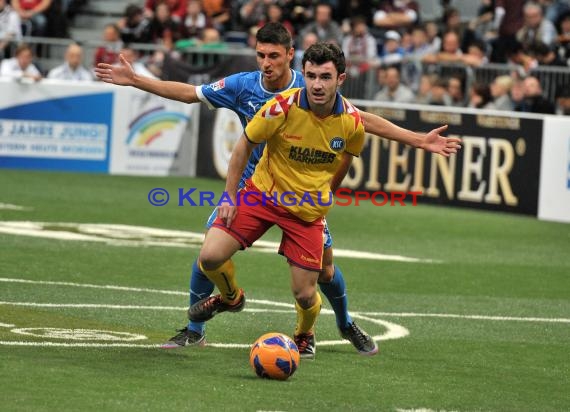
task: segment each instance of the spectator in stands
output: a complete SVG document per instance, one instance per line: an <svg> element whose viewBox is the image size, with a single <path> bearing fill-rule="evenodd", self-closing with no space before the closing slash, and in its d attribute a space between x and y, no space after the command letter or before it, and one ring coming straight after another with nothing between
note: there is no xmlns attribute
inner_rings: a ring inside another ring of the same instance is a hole
<svg viewBox="0 0 570 412"><path fill-rule="evenodd" d="M292 23L296 33L301 33L302 29L304 29L307 24L312 21L314 14L313 0L286 0L281 3L283 10L283 14L284 18Z"/></svg>
<svg viewBox="0 0 570 412"><path fill-rule="evenodd" d="M393 29L395 30L405 28L413 25L417 23L419 19L419 6L415 1L409 0L382 0L379 6L373 16L373 22L375 26L386 30Z"/></svg>
<svg viewBox="0 0 570 412"><path fill-rule="evenodd" d="M516 40L506 49L506 55L509 63L514 64L519 66L521 73L525 75L534 69L538 67L539 63L537 59L525 52L522 44Z"/></svg>
<svg viewBox="0 0 570 412"><path fill-rule="evenodd" d="M118 62L119 53L123 46L123 44L120 38L120 30L116 24L109 24L105 26L103 33L103 40L106 44L96 49L94 60L94 66L100 63L114 64Z"/></svg>
<svg viewBox="0 0 570 412"><path fill-rule="evenodd" d="M533 76L528 76L523 81L523 87L524 99L516 108L517 111L536 113L553 114L555 113L555 108L554 104L546 99L543 95L543 90L539 80Z"/></svg>
<svg viewBox="0 0 570 412"><path fill-rule="evenodd" d="M338 19L341 23L342 30L344 34L348 34L351 30L350 23L353 18L359 16L365 19L367 26L372 27L372 17L374 11L370 4L370 1L360 0L351 0L349 1L339 1L339 6L337 7L338 13Z"/></svg>
<svg viewBox="0 0 570 412"><path fill-rule="evenodd" d="M495 0L494 19L493 25L497 34L493 37L497 38L492 43L492 50L491 61L501 63L506 62L508 50L516 39L515 36L517 32L524 24L523 7L527 0Z"/></svg>
<svg viewBox="0 0 570 412"><path fill-rule="evenodd" d="M75 81L90 81L94 80L93 74L82 65L83 61L83 49L77 44L72 44L68 46L65 55L65 62L61 65L56 67L49 71L47 78L52 79Z"/></svg>
<svg viewBox="0 0 570 412"><path fill-rule="evenodd" d="M390 30L385 33L383 46L380 55L380 59L383 65L393 65L401 63L403 59L405 52L404 48L401 45L401 36L396 30Z"/></svg>
<svg viewBox="0 0 570 412"><path fill-rule="evenodd" d="M460 42L460 47L463 53L467 53L469 45L477 39L475 31L470 28L469 25L464 25L462 22L461 15L459 9L451 7L445 11L443 18L444 25L443 30L444 33L451 31L457 32Z"/></svg>
<svg viewBox="0 0 570 412"><path fill-rule="evenodd" d="M386 80L387 66L380 65L377 69L376 72L376 77L377 81L375 93L374 91L373 96L377 93L385 89L386 87Z"/></svg>
<svg viewBox="0 0 570 412"><path fill-rule="evenodd" d="M464 64L475 67L480 66L489 62L487 55L487 45L484 41L474 38L471 43L467 47L467 53L463 56L462 60Z"/></svg>
<svg viewBox="0 0 570 412"><path fill-rule="evenodd" d="M419 81L418 89L416 94L415 103L422 104L430 104L431 100L431 90L434 83L437 79L437 75L433 74L421 74Z"/></svg>
<svg viewBox="0 0 570 412"><path fill-rule="evenodd" d="M454 31L445 32L442 38L442 44L441 51L433 54L429 54L424 56L423 61L426 63L451 62L461 62L463 53L460 48L460 39L458 34Z"/></svg>
<svg viewBox="0 0 570 412"><path fill-rule="evenodd" d="M566 62L566 65L570 65L570 12L566 12L568 13L563 14L559 20L557 25L558 29L558 36L557 40L558 50L558 54L562 60Z"/></svg>
<svg viewBox="0 0 570 412"><path fill-rule="evenodd" d="M52 4L52 0L11 0L11 5L13 8L19 15L24 29L23 34L27 36L41 36L45 35L47 23L47 19L45 14Z"/></svg>
<svg viewBox="0 0 570 412"><path fill-rule="evenodd" d="M501 110L510 111L514 109L514 105L510 95L511 90L514 82L511 76L507 75L502 75L497 77L496 77L490 86L490 89L493 100L488 106L487 108L497 110Z"/></svg>
<svg viewBox="0 0 570 412"><path fill-rule="evenodd" d="M295 48L294 66L293 64L295 70L302 71L302 60L304 52L307 49L312 45L318 42L318 36L313 32L306 32L302 37L302 42L301 47Z"/></svg>
<svg viewBox="0 0 570 412"><path fill-rule="evenodd" d="M326 3L319 3L315 9L315 17L313 22L308 24L301 32L301 36L309 32L315 33L320 41L331 42L335 43L340 46L342 43L342 31L338 23L332 20L332 7Z"/></svg>
<svg viewBox="0 0 570 412"><path fill-rule="evenodd" d="M536 59L540 67L541 66L567 66L566 62L562 60L556 52L545 44L541 42L537 42L529 45L528 48L528 54Z"/></svg>
<svg viewBox="0 0 570 412"><path fill-rule="evenodd" d="M37 67L33 63L33 52L30 46L26 44L20 44L15 51L15 57L3 60L0 65L0 77L13 78L11 79L22 80L29 79L35 81L39 81L42 77L41 73Z"/></svg>
<svg viewBox="0 0 570 412"><path fill-rule="evenodd" d="M146 17L150 19L154 18L159 4L165 4L169 11L169 13L176 22L181 23L183 19L186 14L187 8L187 0L145 0L145 13Z"/></svg>
<svg viewBox="0 0 570 412"><path fill-rule="evenodd" d="M463 53L460 47L460 42L459 35L453 31L448 31L443 35L442 50L438 53L424 56L423 62L432 64L441 62L460 63L472 66L479 66L487 61L485 53L481 48L485 46L480 43L482 42L473 41L468 48L468 53Z"/></svg>
<svg viewBox="0 0 570 412"><path fill-rule="evenodd" d="M565 84L556 88L556 114L561 115L570 115L570 85Z"/></svg>
<svg viewBox="0 0 570 412"><path fill-rule="evenodd" d="M272 0L246 0L239 10L241 21L244 26L249 27L259 25L259 22L264 20L266 16L268 6L274 1Z"/></svg>
<svg viewBox="0 0 570 412"><path fill-rule="evenodd" d="M452 104L451 99L448 93L448 85L446 80L438 77L433 81L431 91L431 98L429 102L430 105L445 106L451 106Z"/></svg>
<svg viewBox="0 0 570 412"><path fill-rule="evenodd" d="M149 29L151 41L156 44L163 45L168 50L172 49L175 42L181 39L182 35L180 24L173 19L169 8L166 3L159 3L155 10L154 16L150 22Z"/></svg>
<svg viewBox="0 0 570 412"><path fill-rule="evenodd" d="M377 43L375 38L369 33L365 17L357 16L351 20L351 30L350 34L344 37L342 44L342 49L345 55L348 60L359 60L361 63L367 61L369 62L377 57Z"/></svg>
<svg viewBox="0 0 570 412"><path fill-rule="evenodd" d="M475 37L481 40L488 41L496 38L496 33L493 29L494 11L494 0L481 0L481 2L476 17L470 20L468 25L469 29L475 33Z"/></svg>
<svg viewBox="0 0 570 412"><path fill-rule="evenodd" d="M532 43L541 42L552 47L557 36L556 28L552 22L544 17L541 6L536 3L531 2L524 5L524 24L522 28L517 31L516 36L517 40L523 44L523 47L528 48Z"/></svg>
<svg viewBox="0 0 570 412"><path fill-rule="evenodd" d="M263 20L258 23L258 27L261 28L266 24L272 22L276 23L280 23L288 30L292 37L294 37L295 31L294 27L291 21L284 17L283 13L283 9L278 3L272 3L267 5L266 14Z"/></svg>
<svg viewBox="0 0 570 412"><path fill-rule="evenodd" d="M465 107L465 95L464 88L465 82L464 77L457 75L453 75L449 77L447 84L447 91L450 98L450 106L461 107Z"/></svg>
<svg viewBox="0 0 570 412"><path fill-rule="evenodd" d="M146 43L150 41L149 20L144 15L143 8L135 4L130 4L125 8L124 17L121 18L117 24L120 30L120 34L121 40L125 43Z"/></svg>
<svg viewBox="0 0 570 412"><path fill-rule="evenodd" d="M411 89L401 83L400 78L400 72L398 68L393 66L387 68L386 73L385 86L374 97L375 100L382 101L404 103L411 103L415 101L415 96Z"/></svg>
<svg viewBox="0 0 570 412"><path fill-rule="evenodd" d="M475 83L470 87L469 96L468 108L488 109L493 100L491 93L490 88L487 84L483 83Z"/></svg>
<svg viewBox="0 0 570 412"><path fill-rule="evenodd" d="M21 21L19 15L5 0L0 0L0 59L4 58L4 51L7 45L12 41L22 41Z"/></svg>
<svg viewBox="0 0 570 412"><path fill-rule="evenodd" d="M214 26L210 18L203 12L201 2L198 0L189 0L187 8L187 13L182 26L182 37L187 39L190 38L200 38L204 29Z"/></svg>
<svg viewBox="0 0 570 412"><path fill-rule="evenodd" d="M215 28L222 34L230 27L231 23L231 0L201 0L202 6L204 12L212 21Z"/></svg>
<svg viewBox="0 0 570 412"><path fill-rule="evenodd" d="M429 42L428 35L425 26L421 25L417 25L419 26L414 26L411 32L411 48L405 51L405 58L410 60L419 61L426 55L431 53L435 53L439 51L439 49L433 49Z"/></svg>
<svg viewBox="0 0 570 412"><path fill-rule="evenodd" d="M426 33L428 37L428 43L433 53L437 53L441 50L442 40L440 34L438 25L432 21L425 24Z"/></svg>
<svg viewBox="0 0 570 412"><path fill-rule="evenodd" d="M220 32L214 27L210 27L203 30L201 38L201 42L200 47L203 49L225 49L227 46L223 40Z"/></svg>

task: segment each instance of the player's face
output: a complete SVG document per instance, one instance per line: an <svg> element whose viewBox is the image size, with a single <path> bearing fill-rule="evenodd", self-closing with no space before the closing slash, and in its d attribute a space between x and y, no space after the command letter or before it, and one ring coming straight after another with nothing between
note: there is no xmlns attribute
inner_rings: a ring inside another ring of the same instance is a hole
<svg viewBox="0 0 570 412"><path fill-rule="evenodd" d="M271 89L277 89L284 88L290 79L290 63L294 55L294 51L293 48L286 49L285 46L267 43L258 43L256 45L257 64L263 75L264 85L265 86Z"/></svg>
<svg viewBox="0 0 570 412"><path fill-rule="evenodd" d="M303 73L305 80L308 99L312 109L317 109L320 114L326 115L330 113L334 104L337 90L339 86L343 83L346 77L345 72L339 75L333 62L327 62L321 65L317 65L307 61L305 64Z"/></svg>

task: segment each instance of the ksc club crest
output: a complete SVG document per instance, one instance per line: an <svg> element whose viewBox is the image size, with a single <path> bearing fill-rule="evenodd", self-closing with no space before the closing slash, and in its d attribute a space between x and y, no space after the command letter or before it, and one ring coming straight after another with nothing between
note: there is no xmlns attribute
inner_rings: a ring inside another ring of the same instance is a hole
<svg viewBox="0 0 570 412"><path fill-rule="evenodd" d="M345 147L345 140L341 137L335 137L330 140L329 145L331 149L337 152L342 151Z"/></svg>

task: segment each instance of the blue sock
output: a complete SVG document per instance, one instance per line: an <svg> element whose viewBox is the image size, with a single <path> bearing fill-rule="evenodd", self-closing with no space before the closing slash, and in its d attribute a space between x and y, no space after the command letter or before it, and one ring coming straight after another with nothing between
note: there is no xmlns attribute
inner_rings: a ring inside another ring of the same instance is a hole
<svg viewBox="0 0 570 412"><path fill-rule="evenodd" d="M352 321L352 320L348 312L348 299L347 299L345 282L341 270L335 264L335 270L332 281L328 283L319 283L320 288L330 303L336 316L337 327L345 329Z"/></svg>
<svg viewBox="0 0 570 412"><path fill-rule="evenodd" d="M200 269L196 260L195 260L192 267L192 271L190 283L190 306L202 299L211 295L215 287L215 286ZM204 333L205 326L205 322L196 322L190 321L188 324L188 329L202 334Z"/></svg>

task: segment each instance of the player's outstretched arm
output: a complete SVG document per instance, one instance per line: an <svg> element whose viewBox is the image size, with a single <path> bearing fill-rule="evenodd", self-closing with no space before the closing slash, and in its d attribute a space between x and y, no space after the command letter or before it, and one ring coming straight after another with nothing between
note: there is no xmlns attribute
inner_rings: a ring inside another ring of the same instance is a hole
<svg viewBox="0 0 570 412"><path fill-rule="evenodd" d="M255 145L250 142L246 137L244 133L234 146L228 166L225 191L231 200L232 204L222 203L218 208L218 216L226 223L226 227L230 227L237 213L237 192L239 183L245 167Z"/></svg>
<svg viewBox="0 0 570 412"><path fill-rule="evenodd" d="M366 132L382 137L438 154L447 157L461 149L461 139L454 137L447 138L441 135L447 128L447 125L431 130L428 134L419 133L400 127L389 121L381 117L364 111L360 111L361 116Z"/></svg>
<svg viewBox="0 0 570 412"><path fill-rule="evenodd" d="M200 101L197 95L195 86L181 82L165 81L150 78L136 74L132 67L122 55L119 55L120 65L112 65L104 63L99 63L95 70L96 77L104 82L123 86L132 86L141 90L161 96L169 99L181 101L187 103L196 103Z"/></svg>

